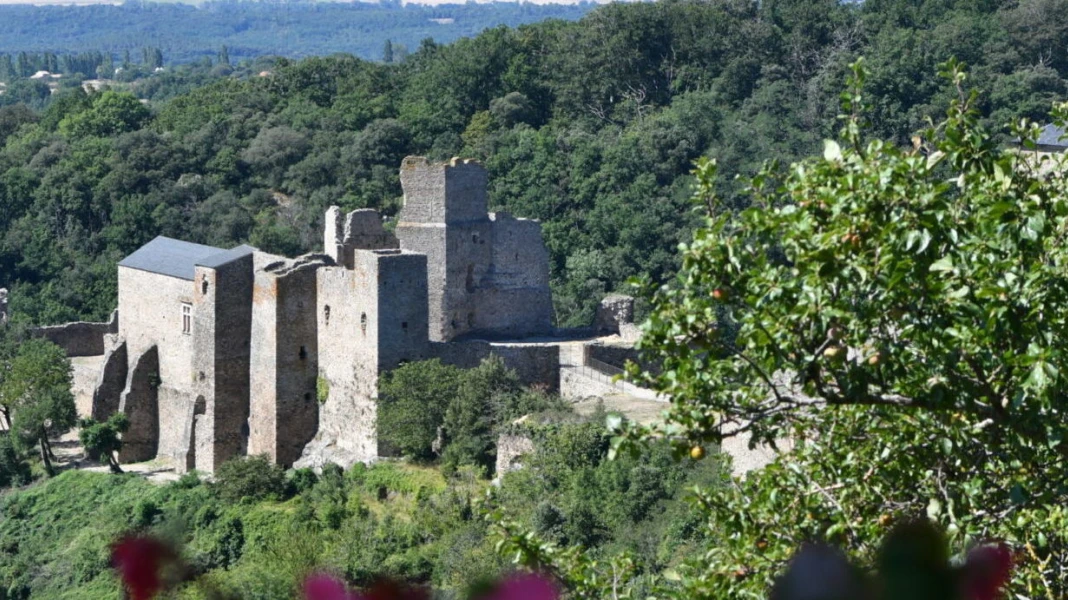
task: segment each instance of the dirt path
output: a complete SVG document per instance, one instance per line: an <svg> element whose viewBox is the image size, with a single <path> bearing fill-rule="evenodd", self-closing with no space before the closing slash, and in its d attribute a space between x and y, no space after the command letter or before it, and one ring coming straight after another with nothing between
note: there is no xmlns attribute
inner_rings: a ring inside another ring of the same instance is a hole
<svg viewBox="0 0 1068 600"><path fill-rule="evenodd" d="M665 402L640 398L624 394L607 395L602 398L590 397L573 404L573 408L578 414L589 415L595 412L599 401L603 401L605 410L609 412L618 412L635 422L642 424L649 424L662 420L662 412L669 408L669 404Z"/></svg>
<svg viewBox="0 0 1068 600"><path fill-rule="evenodd" d="M107 465L86 457L78 439L76 430L62 436L58 441L52 441L52 447L57 459L56 464L57 471L72 470L106 473L110 472ZM180 476L173 467L154 460L138 463L120 465L124 472L137 474L154 483L161 484L176 481Z"/></svg>

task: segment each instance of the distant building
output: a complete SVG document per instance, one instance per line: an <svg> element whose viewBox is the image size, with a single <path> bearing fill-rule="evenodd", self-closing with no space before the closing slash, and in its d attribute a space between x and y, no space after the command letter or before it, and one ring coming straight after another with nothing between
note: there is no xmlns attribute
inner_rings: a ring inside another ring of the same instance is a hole
<svg viewBox="0 0 1068 600"><path fill-rule="evenodd" d="M1064 128L1051 124L1047 124L1042 130L1042 132L1037 141L1037 150L1043 152L1049 152L1062 153L1068 150L1068 133Z"/></svg>

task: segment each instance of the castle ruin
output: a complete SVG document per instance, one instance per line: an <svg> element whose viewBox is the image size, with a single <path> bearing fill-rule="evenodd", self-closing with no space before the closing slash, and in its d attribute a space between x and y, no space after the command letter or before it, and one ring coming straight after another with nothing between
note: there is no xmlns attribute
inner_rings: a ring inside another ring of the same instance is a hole
<svg viewBox="0 0 1068 600"><path fill-rule="evenodd" d="M118 310L109 323L78 323L39 329L39 334L61 343L72 357L94 357L87 367L74 366L79 413L101 420L120 410L131 422L119 458L122 463L158 459L182 471L212 472L233 456L264 454L279 465L318 467L329 461L345 466L378 458L376 399L380 374L405 362L433 358L470 368L492 353L500 356L527 383L554 389L576 378L561 377L573 352L553 336L548 254L538 222L487 211L487 171L477 162L456 160L441 164L410 156L400 166L404 200L394 232L386 231L376 210L359 210L345 214L336 206L326 212L323 253L286 258L243 245L227 250L159 236L118 263Z"/></svg>

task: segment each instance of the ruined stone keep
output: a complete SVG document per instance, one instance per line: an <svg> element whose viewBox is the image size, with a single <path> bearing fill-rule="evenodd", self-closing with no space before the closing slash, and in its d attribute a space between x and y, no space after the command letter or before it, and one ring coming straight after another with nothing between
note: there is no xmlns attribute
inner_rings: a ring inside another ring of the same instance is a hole
<svg viewBox="0 0 1068 600"><path fill-rule="evenodd" d="M293 258L272 255L245 245L226 250L158 236L118 263L118 311L108 324L75 323L41 330L48 338L63 339L71 357L102 355L91 370L80 374L79 411L101 420L120 410L132 421L119 459L124 462L158 459L179 469L211 472L228 459L245 454L265 454L278 464L317 467L328 461L344 465L377 459L376 402L379 374L404 362L434 357L467 368L494 352L529 382L556 389L560 380L560 346L534 337L553 334L548 255L538 222L487 211L487 172L478 162L454 160L444 164L409 156L400 167L404 201L394 232L387 231L377 211L359 210L346 214L332 206L325 215L324 252Z"/></svg>

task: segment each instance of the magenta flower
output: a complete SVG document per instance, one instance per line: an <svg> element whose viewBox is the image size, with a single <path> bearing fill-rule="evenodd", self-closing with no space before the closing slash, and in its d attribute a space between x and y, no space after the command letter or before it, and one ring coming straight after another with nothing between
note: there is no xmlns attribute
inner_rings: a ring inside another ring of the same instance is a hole
<svg viewBox="0 0 1068 600"><path fill-rule="evenodd" d="M538 573L516 573L499 582L493 591L485 600L559 600L560 592L554 581L548 577Z"/></svg>
<svg viewBox="0 0 1068 600"><path fill-rule="evenodd" d="M1011 576L1013 557L1008 545L1002 544L979 546L968 553L963 572L962 584L963 600L995 600L1000 597L1001 592L1008 582Z"/></svg>
<svg viewBox="0 0 1068 600"><path fill-rule="evenodd" d="M307 577L303 583L303 596L305 600L356 600L356 596L348 589L343 582L329 575L323 574L314 574Z"/></svg>
<svg viewBox="0 0 1068 600"><path fill-rule="evenodd" d="M123 538L112 546L112 563L128 593L131 600L150 600L163 588L161 570L165 563L173 559L174 555L169 547L155 538L139 536L129 536Z"/></svg>

